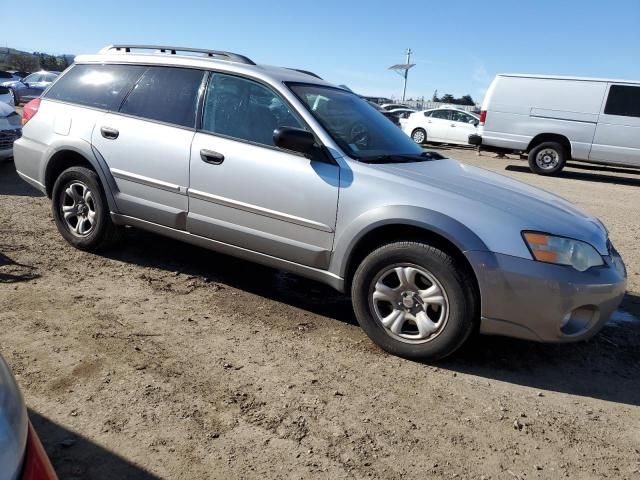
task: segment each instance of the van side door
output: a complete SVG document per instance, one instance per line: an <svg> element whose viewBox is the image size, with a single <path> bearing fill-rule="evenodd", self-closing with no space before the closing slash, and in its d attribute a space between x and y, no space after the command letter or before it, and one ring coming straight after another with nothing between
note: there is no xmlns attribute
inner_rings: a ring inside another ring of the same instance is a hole
<svg viewBox="0 0 640 480"><path fill-rule="evenodd" d="M589 160L601 162L640 166L640 85L616 84L611 83L608 87L606 98L599 118L590 153Z"/></svg>
<svg viewBox="0 0 640 480"><path fill-rule="evenodd" d="M190 164L189 207L187 230L193 234L213 239L220 242L315 268L328 268L336 222L340 170L337 165L308 158L301 154L277 147L273 139L275 128L282 127L308 128L293 108L270 86L254 80L230 74L211 73L203 104L201 124L193 140Z"/></svg>

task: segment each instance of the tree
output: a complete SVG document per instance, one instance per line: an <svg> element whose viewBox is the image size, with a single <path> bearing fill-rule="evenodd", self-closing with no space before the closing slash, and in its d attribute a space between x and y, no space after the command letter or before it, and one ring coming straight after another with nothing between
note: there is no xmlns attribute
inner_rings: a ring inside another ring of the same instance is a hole
<svg viewBox="0 0 640 480"><path fill-rule="evenodd" d="M438 94L438 90L436 89L432 97L432 101L434 102L438 102L440 101L437 94Z"/></svg>
<svg viewBox="0 0 640 480"><path fill-rule="evenodd" d="M445 94L440 98L440 102L447 103L455 103L455 98L453 95L449 94Z"/></svg>
<svg viewBox="0 0 640 480"><path fill-rule="evenodd" d="M474 106L475 104L475 102L471 96L472 95L466 94L468 95L465 95L459 99L459 104L462 105Z"/></svg>
<svg viewBox="0 0 640 480"><path fill-rule="evenodd" d="M38 69L38 62L36 58L30 55L20 54L11 54L8 58L7 63L17 70L22 71L31 72Z"/></svg>

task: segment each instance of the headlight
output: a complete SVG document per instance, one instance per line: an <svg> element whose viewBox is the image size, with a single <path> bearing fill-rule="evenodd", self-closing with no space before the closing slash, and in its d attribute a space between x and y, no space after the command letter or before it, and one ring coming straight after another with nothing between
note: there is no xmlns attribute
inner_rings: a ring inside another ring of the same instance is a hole
<svg viewBox="0 0 640 480"><path fill-rule="evenodd" d="M542 262L571 266L581 272L595 266L600 266L604 264L602 256L589 244L581 241L534 232L523 232L523 236L535 260Z"/></svg>
<svg viewBox="0 0 640 480"><path fill-rule="evenodd" d="M26 408L16 383L5 361L0 356L0 480L16 480L20 474L27 441L28 423Z"/></svg>

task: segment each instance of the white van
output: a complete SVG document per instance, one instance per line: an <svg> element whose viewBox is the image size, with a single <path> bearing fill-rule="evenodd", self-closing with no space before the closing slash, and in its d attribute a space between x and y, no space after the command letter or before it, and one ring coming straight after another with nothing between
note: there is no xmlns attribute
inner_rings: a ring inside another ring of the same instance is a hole
<svg viewBox="0 0 640 480"><path fill-rule="evenodd" d="M561 171L568 159L596 163L640 167L640 81L625 81L601 79L509 74L496 75L483 101L478 133L469 137L469 144L480 146L481 150L503 153L527 153L531 170L542 175L552 175Z"/></svg>

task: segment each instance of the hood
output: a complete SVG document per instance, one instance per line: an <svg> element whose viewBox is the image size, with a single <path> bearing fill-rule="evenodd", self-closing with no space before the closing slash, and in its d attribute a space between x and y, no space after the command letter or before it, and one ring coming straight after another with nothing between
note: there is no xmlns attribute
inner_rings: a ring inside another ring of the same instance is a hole
<svg viewBox="0 0 640 480"><path fill-rule="evenodd" d="M577 239L590 243L603 255L608 255L607 231L599 220L561 197L543 190L495 173L448 159L410 163L371 165L375 168L392 175L403 184L409 181L412 186L430 192L422 197L425 208L433 208L451 216L475 231L485 232L489 235L500 235L501 230L510 236L523 230L532 230Z"/></svg>
<svg viewBox="0 0 640 480"><path fill-rule="evenodd" d="M14 108L8 104L0 101L0 118L2 118L6 117L15 112Z"/></svg>

